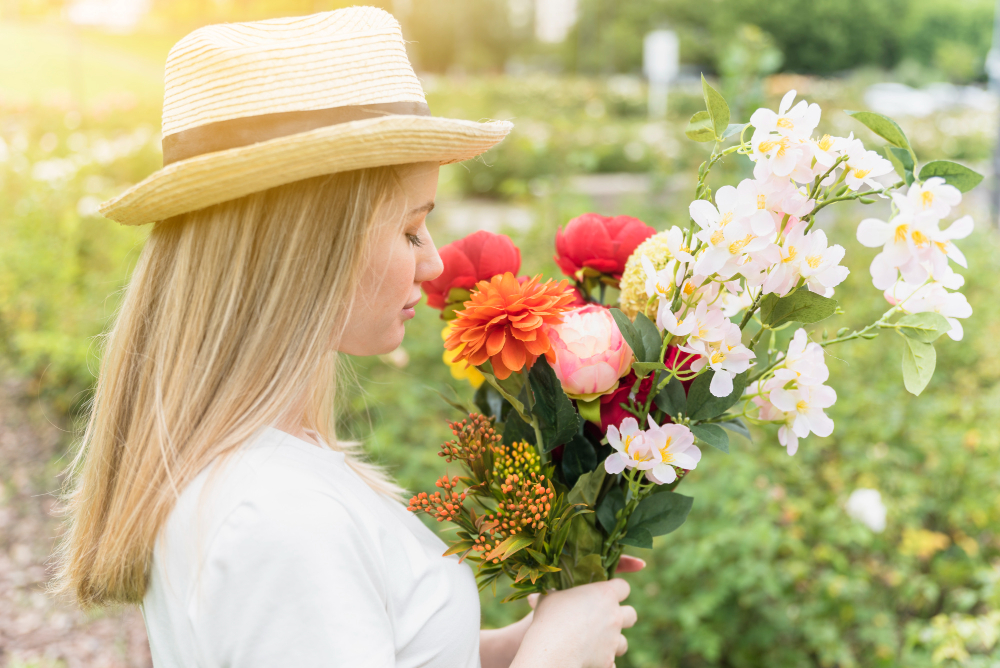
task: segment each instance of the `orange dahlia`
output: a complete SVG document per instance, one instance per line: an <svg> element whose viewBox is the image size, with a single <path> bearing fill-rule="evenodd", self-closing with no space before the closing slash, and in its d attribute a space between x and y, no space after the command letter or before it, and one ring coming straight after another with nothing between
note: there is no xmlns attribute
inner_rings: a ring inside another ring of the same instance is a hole
<svg viewBox="0 0 1000 668"><path fill-rule="evenodd" d="M543 324L555 324L561 320L561 313L571 307L575 297L566 279L556 284L552 279L540 284L540 275L520 284L512 273L508 272L477 284L463 310L458 311L444 346L449 350L457 350L454 360L477 366L490 359L497 379L505 379L526 366L531 367L539 355L545 354L550 348L550 342L543 329Z"/></svg>

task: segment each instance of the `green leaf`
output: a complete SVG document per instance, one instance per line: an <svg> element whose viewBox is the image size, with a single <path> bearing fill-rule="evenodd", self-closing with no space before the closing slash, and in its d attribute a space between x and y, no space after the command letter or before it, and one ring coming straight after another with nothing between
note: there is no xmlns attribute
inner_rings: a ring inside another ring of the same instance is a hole
<svg viewBox="0 0 1000 668"><path fill-rule="evenodd" d="M629 345L638 361L644 361L645 357L645 349L642 336L630 319L620 310L613 307L610 311L624 339Z"/></svg>
<svg viewBox="0 0 1000 668"><path fill-rule="evenodd" d="M497 546L488 554L482 558L488 561L498 557L503 561L517 552L527 547L533 543L535 537L522 534L509 537Z"/></svg>
<svg viewBox="0 0 1000 668"><path fill-rule="evenodd" d="M588 584L592 582L604 581L608 579L607 574L603 566L601 555L596 553L592 553L585 556L577 562L572 572L574 585Z"/></svg>
<svg viewBox="0 0 1000 668"><path fill-rule="evenodd" d="M919 175L921 182L933 177L943 177L948 184L952 185L962 192L967 192L972 189L982 181L983 176L976 172L958 163L941 160L937 160L928 163L921 168Z"/></svg>
<svg viewBox="0 0 1000 668"><path fill-rule="evenodd" d="M904 338L905 344L902 360L902 370L905 390L917 396L924 390L933 374L936 362L936 353L933 344L923 342L909 338Z"/></svg>
<svg viewBox="0 0 1000 668"><path fill-rule="evenodd" d="M484 416L493 417L496 421L501 422L505 419L504 410L504 405L505 401L496 389L488 383L484 383L476 390L474 397L474 402ZM507 402L507 411L511 407Z"/></svg>
<svg viewBox="0 0 1000 668"><path fill-rule="evenodd" d="M687 396L681 381L675 377L672 377L666 386L659 392L655 398L655 403L658 408L668 415L673 417L686 412L687 406Z"/></svg>
<svg viewBox="0 0 1000 668"><path fill-rule="evenodd" d="M721 136L721 139L725 140L732 136L742 133L745 128L750 125L748 122L743 124L730 124Z"/></svg>
<svg viewBox="0 0 1000 668"><path fill-rule="evenodd" d="M593 444L585 436L578 434L565 444L561 464L563 475L567 485L572 488L583 474L594 470L597 466L597 454Z"/></svg>
<svg viewBox="0 0 1000 668"><path fill-rule="evenodd" d="M606 532L610 535L617 523L616 514L625 507L625 497L623 489L620 485L615 484L609 490L601 501L596 511L597 519Z"/></svg>
<svg viewBox="0 0 1000 668"><path fill-rule="evenodd" d="M662 370L666 368L664 364L660 362L636 362L632 364L632 369L639 378L644 378L651 372L657 370Z"/></svg>
<svg viewBox="0 0 1000 668"><path fill-rule="evenodd" d="M712 121L714 132L714 136L721 139L728 127L730 119L730 111L728 105L722 95L707 83L703 74L701 78L704 97L707 109Z"/></svg>
<svg viewBox="0 0 1000 668"><path fill-rule="evenodd" d="M716 397L710 393L710 384L715 372L710 369L696 377L687 394L687 408L689 417L698 420L706 420L722 414L732 406L740 399L747 384L748 372L744 372L735 376L733 380L733 390L727 397Z"/></svg>
<svg viewBox="0 0 1000 668"><path fill-rule="evenodd" d="M698 142L705 142L714 141L715 137L714 128L711 117L707 111L700 111L692 116L685 130L686 137Z"/></svg>
<svg viewBox="0 0 1000 668"><path fill-rule="evenodd" d="M528 375L535 401L532 411L538 420L545 451L549 451L569 441L578 433L580 419L571 401L565 394L557 377L544 356L539 356Z"/></svg>
<svg viewBox="0 0 1000 668"><path fill-rule="evenodd" d="M606 473L604 466L599 466L591 472L581 475L567 496L567 500L569 504L585 503L588 508L594 508L604 480Z"/></svg>
<svg viewBox="0 0 1000 668"><path fill-rule="evenodd" d="M643 350L643 357L637 357L637 361L647 363L660 362L660 356L662 345L662 336L654 323L646 316L641 312L636 315L633 325L642 340Z"/></svg>
<svg viewBox="0 0 1000 668"><path fill-rule="evenodd" d="M818 322L834 314L839 304L836 300L824 297L812 292L805 288L801 288L787 296L779 298L773 293L767 295L761 303L760 312L761 322L772 328L776 327L784 323L793 321L808 324Z"/></svg>
<svg viewBox="0 0 1000 668"><path fill-rule="evenodd" d="M887 157L892 164L897 174L905 180L908 186L914 181L914 162L913 157L907 150L888 145L884 147L884 151Z"/></svg>
<svg viewBox="0 0 1000 668"><path fill-rule="evenodd" d="M718 423L720 427L742 436L752 443L753 441L750 431L744 422L738 418L734 418L734 419Z"/></svg>
<svg viewBox="0 0 1000 668"><path fill-rule="evenodd" d="M950 331L952 326L944 316L934 312L925 312L904 316L895 323L903 334L912 339L925 343L932 343L940 336Z"/></svg>
<svg viewBox="0 0 1000 668"><path fill-rule="evenodd" d="M533 445L537 445L535 432L532 426L524 422L516 411L512 411L508 414L502 430L503 442L507 447L516 442L527 442Z"/></svg>
<svg viewBox="0 0 1000 668"><path fill-rule="evenodd" d="M652 536L656 536L668 534L680 527L686 519L693 503L693 498L668 491L650 495L639 502L628 521L628 531L627 535L632 534L633 530L644 529Z"/></svg>
<svg viewBox="0 0 1000 668"><path fill-rule="evenodd" d="M692 425L690 428L695 437L709 445L727 454L729 453L729 437L721 427L714 424L702 424L698 425Z"/></svg>
<svg viewBox="0 0 1000 668"><path fill-rule="evenodd" d="M636 528L631 528L627 531L626 535L619 539L620 544L649 549L653 548L652 535L647 528L638 527Z"/></svg>
<svg viewBox="0 0 1000 668"><path fill-rule="evenodd" d="M845 110L846 113L862 123L875 133L896 147L904 149L912 154L912 149L908 140L902 130L895 121L881 114L869 111L851 111Z"/></svg>

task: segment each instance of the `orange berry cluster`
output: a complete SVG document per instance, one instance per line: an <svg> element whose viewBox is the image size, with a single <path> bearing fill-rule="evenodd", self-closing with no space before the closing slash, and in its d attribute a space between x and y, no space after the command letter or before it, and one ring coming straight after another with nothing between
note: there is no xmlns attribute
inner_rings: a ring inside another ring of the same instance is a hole
<svg viewBox="0 0 1000 668"><path fill-rule="evenodd" d="M487 554L508 537L522 533L527 530L537 531L545 527L548 515L554 495L554 491L544 475L536 472L531 472L524 476L513 474L507 476L500 485L506 499L498 504L496 512L487 516L488 522L484 522L482 532L475 540L474 550ZM492 563L499 563L499 558L493 558Z"/></svg>
<svg viewBox="0 0 1000 668"><path fill-rule="evenodd" d="M444 457L449 463L455 460L473 461L480 458L489 451L496 450L502 439L501 435L497 434L490 419L478 413L472 413L467 420L448 424L457 439L442 444L439 456Z"/></svg>
<svg viewBox="0 0 1000 668"><path fill-rule="evenodd" d="M523 477L532 473L540 473L541 469L539 456L533 446L526 442L514 442L508 449L497 449L494 470L496 479L503 480L513 475Z"/></svg>
<svg viewBox="0 0 1000 668"><path fill-rule="evenodd" d="M435 483L437 487L444 489L444 493L440 492L435 492L429 495L425 492L421 492L410 499L408 509L412 512L423 511L436 518L438 522L453 521L463 511L463 503L466 498L466 492L458 493L454 491L459 481L458 475L450 480L446 474Z"/></svg>

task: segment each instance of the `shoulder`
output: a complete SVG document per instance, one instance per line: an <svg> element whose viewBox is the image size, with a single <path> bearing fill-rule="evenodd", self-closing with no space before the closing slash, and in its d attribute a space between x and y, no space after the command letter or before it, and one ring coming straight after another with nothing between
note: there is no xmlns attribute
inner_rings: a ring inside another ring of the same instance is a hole
<svg viewBox="0 0 1000 668"><path fill-rule="evenodd" d="M324 558L340 561L344 567L355 567L360 559L373 565L369 577L377 577L382 558L377 537L379 518L371 510L376 493L354 474L344 460L342 453L312 445L269 427L231 456L202 471L182 492L169 518L154 558L171 571L188 574L181 579L191 583L204 568L224 568L231 562L269 564L291 567Z"/></svg>

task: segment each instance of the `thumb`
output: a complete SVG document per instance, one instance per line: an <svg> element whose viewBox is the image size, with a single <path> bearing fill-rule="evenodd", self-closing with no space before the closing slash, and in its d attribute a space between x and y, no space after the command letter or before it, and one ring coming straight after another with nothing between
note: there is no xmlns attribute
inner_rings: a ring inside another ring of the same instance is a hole
<svg viewBox="0 0 1000 668"><path fill-rule="evenodd" d="M536 607L540 594L536 593L528 594L527 600L530 606L533 610Z"/></svg>

